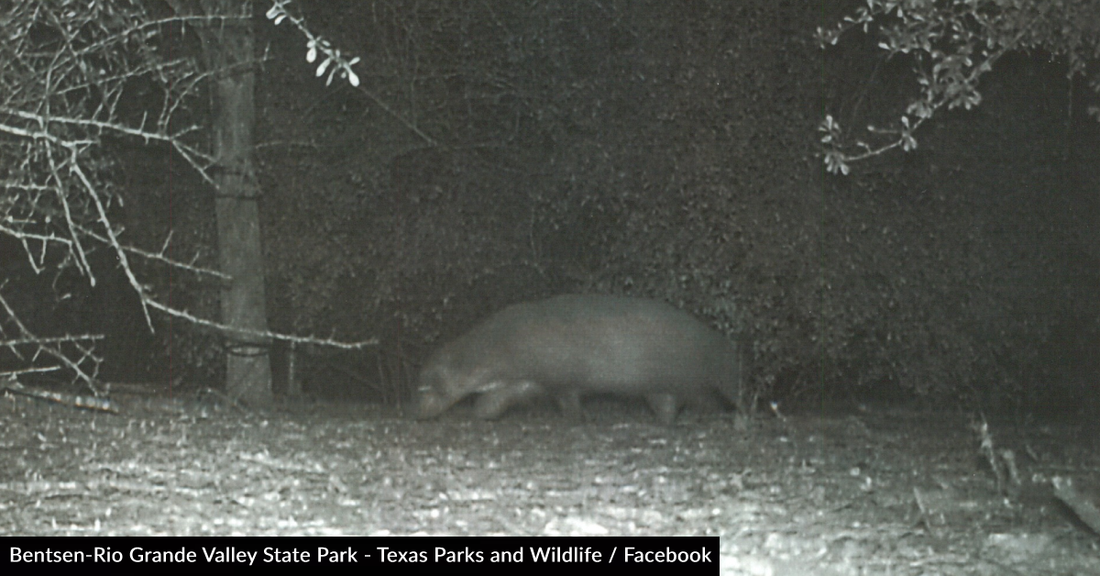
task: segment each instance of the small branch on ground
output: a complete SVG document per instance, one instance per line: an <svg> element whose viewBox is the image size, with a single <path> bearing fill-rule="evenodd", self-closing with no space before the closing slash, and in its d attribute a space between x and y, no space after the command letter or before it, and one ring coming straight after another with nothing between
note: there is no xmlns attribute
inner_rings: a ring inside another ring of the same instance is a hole
<svg viewBox="0 0 1100 576"><path fill-rule="evenodd" d="M1052 482L1054 496L1072 510L1083 523L1098 536L1100 536L1100 512L1095 505L1078 492L1074 487L1071 478L1053 477Z"/></svg>

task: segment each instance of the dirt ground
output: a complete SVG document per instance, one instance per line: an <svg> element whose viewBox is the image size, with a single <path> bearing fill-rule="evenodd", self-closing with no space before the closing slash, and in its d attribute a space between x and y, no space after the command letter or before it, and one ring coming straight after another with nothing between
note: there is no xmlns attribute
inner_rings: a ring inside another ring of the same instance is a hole
<svg viewBox="0 0 1100 576"><path fill-rule="evenodd" d="M983 437L968 415L859 410L847 414L775 415L685 414L673 428L658 425L644 407L607 401L605 406L586 407L590 417L585 423L569 423L552 411L513 412L498 422L474 421L459 408L437 421L419 423L371 406L293 405L270 413L253 413L215 402L129 397L116 399L117 414L79 409L10 393L0 397L0 535L191 535L224 534L273 535L385 534L632 535L708 534L721 536L723 575L911 575L1100 574L1100 539L1051 493L1052 477L1072 478L1077 493L1100 504L1100 423L1068 422L1019 426L991 423L986 439L996 455L1012 449L1019 484L999 455L1002 488L982 448Z"/></svg>

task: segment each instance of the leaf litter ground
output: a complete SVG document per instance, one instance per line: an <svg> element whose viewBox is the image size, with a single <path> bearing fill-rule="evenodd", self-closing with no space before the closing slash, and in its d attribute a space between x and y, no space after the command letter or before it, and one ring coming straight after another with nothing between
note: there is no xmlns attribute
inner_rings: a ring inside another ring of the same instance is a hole
<svg viewBox="0 0 1100 576"><path fill-rule="evenodd" d="M0 399L0 534L23 535L341 535L464 534L553 535L720 535L723 574L851 575L864 574L1100 574L1100 540L1066 505L1052 496L1051 478L1070 478L1085 502L1100 502L1100 425L1093 421L991 426L989 436L997 451L1013 450L1019 485L1006 472L1000 487L969 415L882 411L744 418L712 414L685 414L674 427L659 426L643 407L608 400L592 408L585 423L569 423L550 410L517 411L496 422L474 421L459 408L438 421L416 422L379 407L314 404L261 413L138 397L119 401L119 414L80 410L11 394Z"/></svg>

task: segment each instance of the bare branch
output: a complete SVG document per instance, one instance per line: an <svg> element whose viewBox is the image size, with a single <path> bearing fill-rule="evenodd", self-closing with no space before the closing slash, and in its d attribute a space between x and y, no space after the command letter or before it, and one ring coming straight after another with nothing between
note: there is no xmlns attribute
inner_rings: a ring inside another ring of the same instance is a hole
<svg viewBox="0 0 1100 576"><path fill-rule="evenodd" d="M0 43L0 182L0 233L20 241L33 274L73 267L94 287L101 271L93 270L90 252L100 248L109 249L138 298L148 330L154 330L153 310L234 337L292 342L355 349L377 344L376 340L360 342L238 330L160 303L134 267L139 262L154 262L201 277L230 281L228 274L167 256L172 234L166 233L158 251L124 243L123 228L112 221L115 207L123 202L112 183L112 159L105 153L104 138L108 136L168 146L210 186L217 188L211 169L217 162L205 149L204 128L186 117L203 83L226 70L204 70L191 58L172 57L164 47L189 24L223 20L248 20L245 10L237 15L207 15L186 13L186 3L168 0L178 13L168 18L153 18L144 2L110 2L110 18L105 18L102 3L66 3L63 11L35 0L14 0L6 5L0 32L6 40ZM32 362L43 353L57 360L57 366L93 388L100 361L93 348L102 335L39 336L20 320L15 309L0 294L0 307L9 318L0 326L0 347ZM310 52L322 56L317 70L331 81L337 74L357 86L359 78L351 69L360 59L344 57L321 37L310 34L299 19L291 19L308 37ZM129 109L136 86L152 91L153 103L145 111ZM275 5L280 11L288 3L279 1Z"/></svg>
<svg viewBox="0 0 1100 576"><path fill-rule="evenodd" d="M225 334L291 342L299 344L312 344L343 349L360 349L380 344L377 338L355 342L345 342L327 338L304 337L284 334L268 331L260 331L244 330L198 317L183 311L172 308L153 300L146 300L146 305L174 317L184 319L194 324L214 329Z"/></svg>

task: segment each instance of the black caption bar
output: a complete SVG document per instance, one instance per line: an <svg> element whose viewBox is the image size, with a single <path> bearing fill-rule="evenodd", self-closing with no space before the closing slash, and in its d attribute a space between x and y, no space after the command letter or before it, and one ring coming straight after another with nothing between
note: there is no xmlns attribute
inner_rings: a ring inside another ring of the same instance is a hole
<svg viewBox="0 0 1100 576"><path fill-rule="evenodd" d="M532 566L567 568L571 575L600 574L611 568L639 568L672 569L689 574L718 574L719 537L172 537L164 538L142 537L11 537L0 540L0 573L47 568L105 567L158 568L167 565L204 568L265 569L278 565L325 566L327 576L345 571L361 575L366 567L374 574L401 573L429 568L475 568L480 575L507 574L514 576L517 568Z"/></svg>

